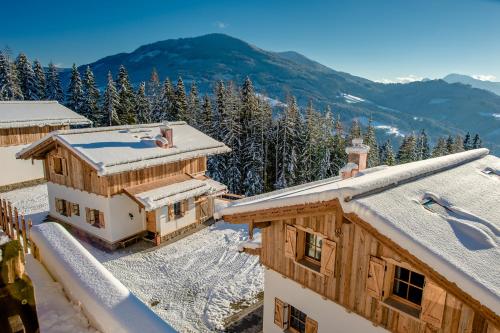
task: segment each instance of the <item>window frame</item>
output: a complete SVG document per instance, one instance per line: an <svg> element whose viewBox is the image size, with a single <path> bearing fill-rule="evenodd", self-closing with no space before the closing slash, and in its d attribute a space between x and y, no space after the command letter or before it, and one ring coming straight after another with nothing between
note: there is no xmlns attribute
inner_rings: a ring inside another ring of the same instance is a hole
<svg viewBox="0 0 500 333"><path fill-rule="evenodd" d="M79 216L80 216L80 205L77 203L71 203L71 205L72 215Z"/></svg>
<svg viewBox="0 0 500 333"><path fill-rule="evenodd" d="M95 209L89 208L89 217L90 225L97 228L101 229L105 228L101 225L100 217L99 216L101 212L97 209Z"/></svg>
<svg viewBox="0 0 500 333"><path fill-rule="evenodd" d="M58 214L66 217L70 217L69 216L67 209L67 204L68 202L64 199L56 198L56 203L56 207L55 207ZM59 209L57 206L58 206L58 202L61 202L62 209L60 211Z"/></svg>
<svg viewBox="0 0 500 333"><path fill-rule="evenodd" d="M177 219L183 217L182 210L182 203L180 200L179 202L175 202L173 205L173 211L174 219Z"/></svg>
<svg viewBox="0 0 500 333"><path fill-rule="evenodd" d="M308 318L307 314L303 312L297 308L289 304L288 305L288 331L289 331L293 333L305 333L306 331L306 326L307 318ZM305 331L301 332L299 327L299 329L292 327L292 314L293 310L295 310L300 313L304 315L304 321L299 318L294 316L299 321L304 324L304 330Z"/></svg>
<svg viewBox="0 0 500 333"><path fill-rule="evenodd" d="M303 259L308 261L316 265L321 266L322 244L322 242L324 237L318 234L305 231L304 232L304 248ZM308 245L310 245L314 247L314 252L317 254L319 251L319 258L309 256L307 253L308 253ZM316 239L316 243L312 243L308 242L308 235L309 237L313 237ZM319 247L317 243L319 238L320 243Z"/></svg>
<svg viewBox="0 0 500 333"><path fill-rule="evenodd" d="M64 171L63 164L64 162L63 157L59 156L53 156L53 170L54 174L62 176L64 176ZM55 166L57 165L58 167Z"/></svg>
<svg viewBox="0 0 500 333"><path fill-rule="evenodd" d="M411 268L400 266L395 264L392 270L391 285L390 283L389 298L390 298L396 301L409 306L416 309L421 310L422 306L421 307L425 285L426 279L425 275L411 269ZM407 298L403 297L394 293L394 287L397 279L399 283L407 285L407 297L409 297L410 286L411 287L421 290L420 304L415 303ZM423 282L421 287L415 284L411 283L411 274L417 274L423 276ZM397 272L399 267L399 269L407 270L409 273L408 277L408 281L406 281L396 277Z"/></svg>

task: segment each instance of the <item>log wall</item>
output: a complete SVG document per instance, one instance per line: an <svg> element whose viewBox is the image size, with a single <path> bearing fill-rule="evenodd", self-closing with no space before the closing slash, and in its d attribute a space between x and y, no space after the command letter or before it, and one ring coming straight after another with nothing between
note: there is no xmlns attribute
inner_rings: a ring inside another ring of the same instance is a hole
<svg viewBox="0 0 500 333"><path fill-rule="evenodd" d="M69 125L60 125L58 126L45 126L41 127L37 126L32 127L12 128L6 128L0 129L0 147L28 144L40 139L52 131L64 129L69 129Z"/></svg>
<svg viewBox="0 0 500 333"><path fill-rule="evenodd" d="M381 240L377 233L358 222L354 223L346 218L338 207L333 212L275 220L262 230L262 246L260 259L263 265L291 279L325 297L364 317L372 322L393 332L415 333L420 332L468 332L487 333L500 332L497 325L499 318L493 314L493 322L486 319L483 312L469 302L465 302L462 293L455 293L448 284L439 286L447 291L444 313L441 327L437 328L413 316L389 306L384 302L368 295L366 288L369 264L371 256L405 264L412 263L411 267L424 268L419 263ZM285 256L285 243L286 225L295 225L323 235L337 244L337 250L334 276L325 276L305 267L294 260Z"/></svg>
<svg viewBox="0 0 500 333"><path fill-rule="evenodd" d="M47 180L55 183L95 194L106 196L110 196L121 193L123 189L128 187L153 182L171 176L186 173L193 174L206 172L206 157L202 157L190 160L186 160L132 171L124 172L108 176L99 176L95 170L79 157L63 146L58 146L47 154L44 162L45 176ZM60 175L56 174L51 165L51 160L55 157L62 157L64 160L65 175Z"/></svg>

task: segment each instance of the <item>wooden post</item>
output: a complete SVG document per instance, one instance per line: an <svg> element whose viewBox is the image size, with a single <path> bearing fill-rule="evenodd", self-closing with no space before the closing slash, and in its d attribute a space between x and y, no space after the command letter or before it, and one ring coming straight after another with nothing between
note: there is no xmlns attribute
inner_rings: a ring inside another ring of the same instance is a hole
<svg viewBox="0 0 500 333"><path fill-rule="evenodd" d="M15 232L16 232L14 240L15 239L20 239L20 235L19 220L19 216L18 211L16 207L14 207L14 214Z"/></svg>
<svg viewBox="0 0 500 333"><path fill-rule="evenodd" d="M12 240L13 236L13 232L12 219L12 214L10 202L7 202L7 221L8 227L7 225L8 233L9 236Z"/></svg>
<svg viewBox="0 0 500 333"><path fill-rule="evenodd" d="M4 204L4 200L2 199L0 199L0 223L3 230L5 231L5 214L3 204Z"/></svg>
<svg viewBox="0 0 500 333"><path fill-rule="evenodd" d="M10 229L11 233L10 235L11 239L16 239L14 223L13 213L12 206L10 202L8 202L8 214L10 222L9 225L10 225Z"/></svg>
<svg viewBox="0 0 500 333"><path fill-rule="evenodd" d="M21 216L22 227L22 231L23 245L24 253L28 253L28 246L26 228L26 223L25 219L24 212L23 213Z"/></svg>
<svg viewBox="0 0 500 333"><path fill-rule="evenodd" d="M249 239L252 240L253 240L254 223L254 222L253 221L249 223L248 228Z"/></svg>
<svg viewBox="0 0 500 333"><path fill-rule="evenodd" d="M1 207L0 208L2 212L2 227L5 233L8 234L7 225L7 221L6 223L7 218L6 205L5 200L1 200L0 205L1 203Z"/></svg>

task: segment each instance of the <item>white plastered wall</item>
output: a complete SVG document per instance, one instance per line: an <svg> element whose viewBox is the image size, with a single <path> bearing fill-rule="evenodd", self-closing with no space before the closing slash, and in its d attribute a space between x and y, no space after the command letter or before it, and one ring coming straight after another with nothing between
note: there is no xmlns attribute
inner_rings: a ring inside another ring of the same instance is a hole
<svg viewBox="0 0 500 333"><path fill-rule="evenodd" d="M283 330L274 324L274 303L276 298L298 309L318 322L318 333L343 333L348 332L352 333L388 332L380 327L375 327L370 321L354 313L349 313L341 306L331 301L325 300L318 294L302 286L290 279L286 279L279 274L272 270L266 268L264 279L264 314L263 333L282 333Z"/></svg>
<svg viewBox="0 0 500 333"><path fill-rule="evenodd" d="M138 233L145 230L145 218L144 209L140 212L137 204L125 195L116 195L109 198L71 188L50 182L48 182L49 207L51 215L80 229L111 243L115 242ZM68 217L58 214L55 207L55 198L63 199L80 205L80 216L74 216ZM98 228L91 225L86 222L85 207L98 210L104 213L105 221L105 228ZM132 213L132 218L128 215Z"/></svg>
<svg viewBox="0 0 500 333"><path fill-rule="evenodd" d="M163 236L170 233L196 222L196 212L195 207L194 198L188 198L188 208L184 216L180 218L169 221L168 216L168 208L167 206L156 209L156 220L159 225L159 229L157 224L157 230L161 230L160 231L160 235Z"/></svg>
<svg viewBox="0 0 500 333"><path fill-rule="evenodd" d="M32 180L44 178L43 167L42 161L36 160L33 161L16 159L16 153L28 145L15 145L17 146L0 147L0 186L8 185Z"/></svg>

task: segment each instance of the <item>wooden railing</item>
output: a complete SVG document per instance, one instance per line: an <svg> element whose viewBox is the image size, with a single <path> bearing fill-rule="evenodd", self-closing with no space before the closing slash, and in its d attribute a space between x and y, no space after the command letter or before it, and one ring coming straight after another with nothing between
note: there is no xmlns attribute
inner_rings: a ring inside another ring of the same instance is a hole
<svg viewBox="0 0 500 333"><path fill-rule="evenodd" d="M26 253L30 252L28 243L29 237L29 233L31 229L32 223L31 219L26 220L23 212L20 213L17 208L12 206L12 205L9 201L4 199L0 199L0 226L8 237L13 240L19 240L23 249L23 252Z"/></svg>

